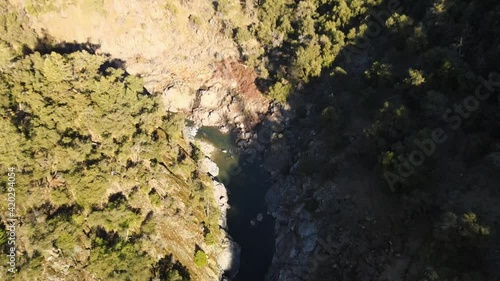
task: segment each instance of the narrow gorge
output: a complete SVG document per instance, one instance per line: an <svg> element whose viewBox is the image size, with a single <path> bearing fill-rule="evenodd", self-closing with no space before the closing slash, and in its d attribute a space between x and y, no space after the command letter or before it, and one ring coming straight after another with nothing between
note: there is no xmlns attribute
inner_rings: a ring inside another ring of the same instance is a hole
<svg viewBox="0 0 500 281"><path fill-rule="evenodd" d="M382 0L128 0L0 0L0 150L1 190L16 202L0 205L0 250L11 261L0 263L0 280L279 281L493 281L500 277L500 172L500 5L492 0L436 0L414 1Z"/></svg>

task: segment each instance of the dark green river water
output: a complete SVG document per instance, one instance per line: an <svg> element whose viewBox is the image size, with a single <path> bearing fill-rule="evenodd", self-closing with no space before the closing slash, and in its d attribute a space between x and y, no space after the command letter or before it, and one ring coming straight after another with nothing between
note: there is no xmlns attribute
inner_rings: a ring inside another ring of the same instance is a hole
<svg viewBox="0 0 500 281"><path fill-rule="evenodd" d="M219 150L211 158L220 168L218 179L226 186L229 196L229 203L231 207L228 211L228 232L241 247L241 264L239 272L234 281L259 281L263 280L272 259L274 248L274 219L265 213L267 209L264 197L266 192L270 186L270 175L261 168L261 163L256 159L251 163L245 160L247 156L240 154L232 136L220 132L217 128L209 127L201 127L196 137L214 144ZM258 222L256 218L259 213L263 215L263 222ZM255 224L253 227L249 221L254 220Z"/></svg>

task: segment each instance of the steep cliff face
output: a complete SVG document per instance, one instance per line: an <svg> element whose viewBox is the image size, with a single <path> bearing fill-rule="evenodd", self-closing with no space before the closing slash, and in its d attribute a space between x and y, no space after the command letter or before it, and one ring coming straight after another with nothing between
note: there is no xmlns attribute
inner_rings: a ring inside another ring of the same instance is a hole
<svg viewBox="0 0 500 281"><path fill-rule="evenodd" d="M267 111L268 103L254 84L256 77L254 71L239 63L240 52L232 38L233 29L250 24L254 20L251 5L242 8L240 1L228 1L210 2L198 0L182 2L158 0L150 1L65 1L41 4L37 1L19 1L11 0L13 4L26 12L31 26L39 36L51 43L87 43L95 49L96 53L106 54L123 62L128 73L142 77L147 90L152 93L163 93L163 99L167 110L173 112L185 112L199 125L212 126L235 125L245 130L256 124L259 117Z"/></svg>
<svg viewBox="0 0 500 281"><path fill-rule="evenodd" d="M108 54L113 58L123 60L129 73L142 76L145 80L145 87L151 92L162 91L166 86L180 83L195 89L211 78L214 68L214 62L226 58L235 58L239 56L237 48L231 39L231 27L227 25L225 16L217 12L210 1L172 1L168 0L138 1L21 1L11 0L13 4L25 9L32 25L39 36L46 36L58 42L92 43L97 45L97 52ZM246 17L235 0L229 3L240 12L235 16L244 21Z"/></svg>

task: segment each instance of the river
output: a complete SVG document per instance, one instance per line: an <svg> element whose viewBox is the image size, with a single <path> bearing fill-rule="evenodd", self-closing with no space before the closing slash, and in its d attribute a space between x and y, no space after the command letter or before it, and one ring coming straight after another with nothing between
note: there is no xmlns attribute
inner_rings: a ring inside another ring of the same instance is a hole
<svg viewBox="0 0 500 281"><path fill-rule="evenodd" d="M271 176L261 167L261 163L256 159L251 163L247 161L248 155L242 155L236 145L233 137L229 134L224 134L213 127L201 127L197 134L197 138L210 142L219 149L211 158L220 168L218 179L225 185L229 195L229 203L231 207L228 211L227 217L228 223L228 232L241 247L241 263L239 272L234 281L259 281L264 280L265 275L271 263L274 250L274 219L266 213L267 209L265 195L271 183ZM263 215L261 223L257 219L258 213Z"/></svg>

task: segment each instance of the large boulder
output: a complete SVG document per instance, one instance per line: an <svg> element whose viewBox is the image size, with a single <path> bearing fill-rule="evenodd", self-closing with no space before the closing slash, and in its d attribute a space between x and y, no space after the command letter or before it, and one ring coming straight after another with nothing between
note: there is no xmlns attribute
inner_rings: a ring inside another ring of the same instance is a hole
<svg viewBox="0 0 500 281"><path fill-rule="evenodd" d="M304 221L299 224L298 228L298 232L300 239L302 242L302 249L303 253L308 254L310 254L314 249L316 245L317 235L317 229L316 224L312 221Z"/></svg>
<svg viewBox="0 0 500 281"><path fill-rule="evenodd" d="M212 87L206 90L200 90L198 93L200 101L199 106L201 108L210 110L217 109L225 96L228 95L228 91L224 89L220 88Z"/></svg>
<svg viewBox="0 0 500 281"><path fill-rule="evenodd" d="M213 162L210 158L206 157L200 161L200 168L202 172L207 173L214 177L218 176L219 172L219 168L215 162Z"/></svg>
<svg viewBox="0 0 500 281"><path fill-rule="evenodd" d="M219 220L219 226L224 229L228 228L227 227L227 221L226 214L227 216L227 211L230 207L228 203L228 198L227 191L225 187L222 183L219 182L214 180L213 182L214 184L214 193L213 191L214 198L218 205L221 213Z"/></svg>
<svg viewBox="0 0 500 281"><path fill-rule="evenodd" d="M195 101L196 97L196 93L187 87L172 87L167 89L163 92L162 99L164 105L167 111L174 112L189 112L193 108Z"/></svg>
<svg viewBox="0 0 500 281"><path fill-rule="evenodd" d="M237 274L239 270L240 265L240 261L241 247L235 242L232 239L227 233L222 243L222 248L221 252L217 255L217 262L220 268L224 273L225 277L234 278Z"/></svg>

